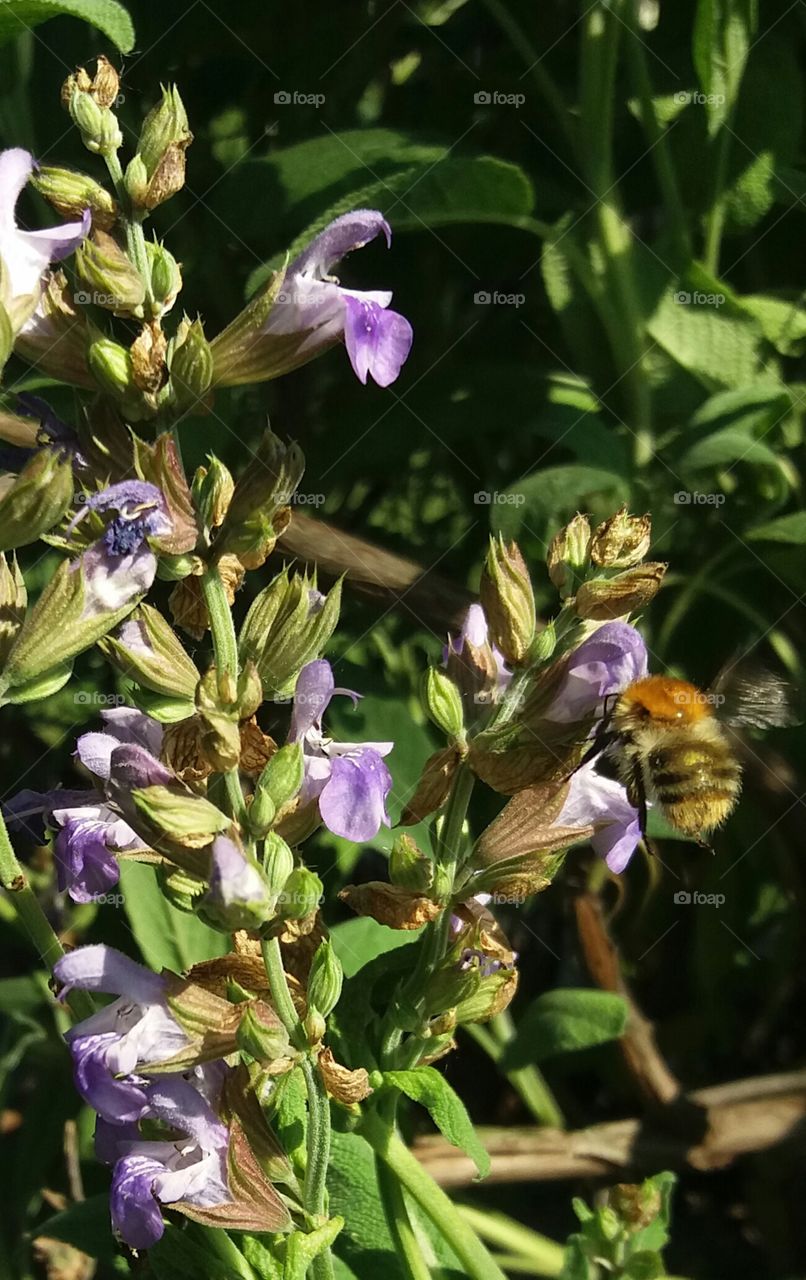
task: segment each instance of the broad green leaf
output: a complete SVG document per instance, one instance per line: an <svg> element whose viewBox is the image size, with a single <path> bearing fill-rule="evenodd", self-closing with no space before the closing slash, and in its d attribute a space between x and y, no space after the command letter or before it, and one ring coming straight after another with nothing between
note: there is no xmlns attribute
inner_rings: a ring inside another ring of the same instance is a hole
<svg viewBox="0 0 806 1280"><path fill-rule="evenodd" d="M334 926L331 930L331 938L335 952L341 962L346 978L352 977L367 963L378 956L416 941L420 931L412 932L390 929L368 916L345 921Z"/></svg>
<svg viewBox="0 0 806 1280"><path fill-rule="evenodd" d="M799 301L791 301L768 295L744 295L741 300L743 308L758 321L765 338L771 343L780 354L787 356L797 356L802 354L806 337L806 311Z"/></svg>
<svg viewBox="0 0 806 1280"><path fill-rule="evenodd" d="M800 511L776 518L766 523L747 530L744 536L749 539L759 541L779 542L797 545L806 544L806 512Z"/></svg>
<svg viewBox="0 0 806 1280"><path fill-rule="evenodd" d="M151 866L124 860L121 864L121 889L124 899L124 907L135 938L148 965L158 971L165 967L181 974L196 962L226 954L228 949L226 936L211 929L191 914L178 911L167 901L158 884L154 870Z"/></svg>
<svg viewBox="0 0 806 1280"><path fill-rule="evenodd" d="M100 1194L72 1205L67 1209L50 1218L42 1225L41 1232L50 1237L70 1244L97 1259L113 1259L117 1252L117 1245L112 1233L108 1194Z"/></svg>
<svg viewBox="0 0 806 1280"><path fill-rule="evenodd" d="M777 468L779 464L779 457L767 444L742 431L732 427L727 427L704 438L685 452L680 459L679 464L682 470L695 470L725 465L732 466L740 461L751 464L771 465Z"/></svg>
<svg viewBox="0 0 806 1280"><path fill-rule="evenodd" d="M760 345L762 337L760 326L733 299L729 289L723 282L711 279L697 271L687 280L666 290L647 324L648 333L668 355L709 390L739 387L758 380L765 371Z"/></svg>
<svg viewBox="0 0 806 1280"><path fill-rule="evenodd" d="M246 1280L254 1274L234 1243L230 1240L226 1258L219 1255L206 1241L206 1231L191 1223L183 1226L167 1225L162 1237L148 1252L149 1266L157 1280L199 1280L200 1276L207 1280Z"/></svg>
<svg viewBox="0 0 806 1280"><path fill-rule="evenodd" d="M706 97L705 105L708 115L709 133L713 136L731 116L736 103L747 59L758 23L758 0L698 0L693 33L693 59L702 92Z"/></svg>
<svg viewBox="0 0 806 1280"><path fill-rule="evenodd" d="M424 1066L412 1070L384 1072L384 1082L396 1088L427 1109L437 1127L448 1141L465 1152L475 1162L480 1177L486 1176L490 1167L489 1155L478 1137L464 1104L445 1078L434 1067Z"/></svg>
<svg viewBox="0 0 806 1280"><path fill-rule="evenodd" d="M0 980L0 1011L6 1014L15 1013L30 1014L50 1001L46 977L42 974L22 977L8 978Z"/></svg>
<svg viewBox="0 0 806 1280"><path fill-rule="evenodd" d="M402 1272L393 1253L393 1245L380 1196L374 1155L368 1143L357 1134L344 1134L334 1131L331 1136L331 1156L328 1168L329 1211L344 1218L345 1226L337 1248L357 1275L364 1277L353 1258L353 1251L376 1256L383 1255L383 1275L390 1280L402 1280Z"/></svg>
<svg viewBox="0 0 806 1280"><path fill-rule="evenodd" d="M792 402L789 390L780 383L767 380L734 390L717 392L700 405L689 421L687 433L710 434L727 426L745 433L762 435L771 427L782 420Z"/></svg>
<svg viewBox="0 0 806 1280"><path fill-rule="evenodd" d="M599 506L608 508L607 515L629 496L629 484L624 476L609 470L581 465L570 464L565 466L549 467L531 474L503 494L497 494L498 501L490 507L492 529L508 537L516 537L523 523L533 528L536 522L558 522L566 515L573 515L576 510L595 509L599 498Z"/></svg>
<svg viewBox="0 0 806 1280"><path fill-rule="evenodd" d="M123 53L129 53L135 45L135 35L133 26L126 8L115 0L0 0L0 43L13 39L50 18L62 15L69 15L83 20L103 33Z"/></svg>
<svg viewBox="0 0 806 1280"><path fill-rule="evenodd" d="M622 997L608 992L588 989L558 989L538 997L529 1007L521 1018L515 1037L506 1047L500 1064L503 1070L510 1071L568 1052L592 1047L620 1037L623 1033L627 1022L627 1005Z"/></svg>

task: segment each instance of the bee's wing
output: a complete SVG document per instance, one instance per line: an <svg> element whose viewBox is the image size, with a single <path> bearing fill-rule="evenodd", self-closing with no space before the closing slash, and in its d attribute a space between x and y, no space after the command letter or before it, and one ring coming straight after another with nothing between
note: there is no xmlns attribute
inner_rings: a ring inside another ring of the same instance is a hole
<svg viewBox="0 0 806 1280"><path fill-rule="evenodd" d="M719 719L730 726L748 726L758 728L782 727L801 722L803 718L794 708L794 687L776 673L751 660L740 657L725 664L710 689Z"/></svg>

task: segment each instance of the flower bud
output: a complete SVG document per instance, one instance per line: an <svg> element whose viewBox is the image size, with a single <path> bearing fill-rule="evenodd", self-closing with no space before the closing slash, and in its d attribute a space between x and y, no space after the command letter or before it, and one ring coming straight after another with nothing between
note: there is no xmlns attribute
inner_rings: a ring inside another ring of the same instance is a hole
<svg viewBox="0 0 806 1280"><path fill-rule="evenodd" d="M307 997L309 1008L313 1007L326 1019L340 1000L344 977L343 969L330 941L326 939L318 947L312 962L307 985Z"/></svg>
<svg viewBox="0 0 806 1280"><path fill-rule="evenodd" d="M160 785L132 789L130 795L136 811L144 820L145 828L156 834L158 841L162 835L168 838L169 847L178 846L185 849L199 849L209 845L215 835L226 830L231 824L231 819L205 798L177 788Z"/></svg>
<svg viewBox="0 0 806 1280"><path fill-rule="evenodd" d="M89 93L76 88L70 97L69 106L70 115L81 133L82 141L87 149L95 154L109 155L115 152L122 145L123 137L116 118L108 107L99 105Z"/></svg>
<svg viewBox="0 0 806 1280"><path fill-rule="evenodd" d="M497 541L492 540L482 575L480 589L481 602L487 619L491 641L499 650L507 662L514 665L523 663L528 656L535 632L536 620L534 596L527 568L517 544L513 542L506 545L501 537Z"/></svg>
<svg viewBox="0 0 806 1280"><path fill-rule="evenodd" d="M338 623L341 595L341 583L337 582L326 597L321 597L308 575L290 575L285 571L279 575L255 598L244 622L239 639L239 649L243 659L254 661L261 678L265 695L269 698L286 696L293 691L299 671L309 662L319 657Z"/></svg>
<svg viewBox="0 0 806 1280"><path fill-rule="evenodd" d="M119 210L116 202L111 194L93 178L80 172L53 166L41 165L31 176L30 183L64 218L78 220L87 208L91 210L93 226L109 232L118 218Z"/></svg>
<svg viewBox="0 0 806 1280"><path fill-rule="evenodd" d="M78 274L92 291L90 301L118 315L129 315L142 316L142 306L145 296L145 284L140 275L127 256L112 237L105 232L96 229L91 238L87 237L75 251L75 263Z"/></svg>
<svg viewBox="0 0 806 1280"><path fill-rule="evenodd" d="M167 313L173 306L182 287L182 278L180 268L174 256L161 243L147 242L146 248L150 271L151 294L153 302L152 314L157 318Z"/></svg>
<svg viewBox="0 0 806 1280"><path fill-rule="evenodd" d="M264 845L264 856L263 861L264 871L271 895L276 898L282 893L294 869L294 861L292 852L285 840L275 833L269 833L266 837Z"/></svg>
<svg viewBox="0 0 806 1280"><path fill-rule="evenodd" d="M215 928L228 932L240 929L258 929L270 918L273 908L269 887L261 868L229 837L218 835L212 844L211 859L210 889L201 905L200 915Z"/></svg>
<svg viewBox="0 0 806 1280"><path fill-rule="evenodd" d="M260 567L273 549L277 538L290 521L289 504L304 471L304 456L296 444L286 446L269 430L264 434L255 456L246 471L237 482L227 515L216 543L216 550L237 555L246 569Z"/></svg>
<svg viewBox="0 0 806 1280"><path fill-rule="evenodd" d="M123 397L134 390L132 358L130 352L120 344L111 339L101 338L93 341L88 350L88 363L93 375L103 391L118 399Z"/></svg>
<svg viewBox="0 0 806 1280"><path fill-rule="evenodd" d="M15 556L9 564L4 554L0 553L0 666L4 661L24 620L27 601L27 593L24 581Z"/></svg>
<svg viewBox="0 0 806 1280"><path fill-rule="evenodd" d="M218 528L224 520L234 489L234 481L228 468L214 455L208 455L209 467L197 467L192 486L193 499L203 527L207 530Z"/></svg>
<svg viewBox="0 0 806 1280"><path fill-rule="evenodd" d="M173 866L169 863L161 863L157 870L157 876L161 890L169 902L178 910L188 913L194 913L200 900L208 889L208 882L184 869Z"/></svg>
<svg viewBox="0 0 806 1280"><path fill-rule="evenodd" d="M327 1030L325 1020L321 1013L313 1006L310 1006L304 1020L304 1027L307 1039L310 1045L318 1045L323 1039Z"/></svg>
<svg viewBox="0 0 806 1280"><path fill-rule="evenodd" d="M557 643L556 630L553 618L537 633L531 649L531 657L534 662L539 663L547 662L553 654Z"/></svg>
<svg viewBox="0 0 806 1280"><path fill-rule="evenodd" d="M36 541L41 535L51 530L65 514L73 498L73 478L71 461L52 449L45 449L36 453L26 464L19 476L15 477L0 501L0 549L11 549Z"/></svg>
<svg viewBox="0 0 806 1280"><path fill-rule="evenodd" d="M248 820L250 828L258 838L268 831L277 813L295 797L301 788L304 772L303 753L299 744L288 744L277 751L267 763L257 781L254 794L248 812Z"/></svg>
<svg viewBox="0 0 806 1280"><path fill-rule="evenodd" d="M425 702L428 713L439 729L452 741L464 738L464 722L462 702L460 692L454 683L442 669L430 666L425 678Z"/></svg>
<svg viewBox="0 0 806 1280"><path fill-rule="evenodd" d="M148 172L142 158L136 154L129 163L125 171L124 184L127 194L133 205L140 204L148 184Z"/></svg>
<svg viewBox="0 0 806 1280"><path fill-rule="evenodd" d="M431 890L434 878L434 863L419 848L411 836L401 832L395 839L389 857L389 874L391 882L418 893L426 894Z"/></svg>
<svg viewBox="0 0 806 1280"><path fill-rule="evenodd" d="M289 1056L291 1048L287 1032L273 1010L265 1002L257 1001L248 1005L239 1024L237 1034L238 1048L260 1063L269 1063Z"/></svg>
<svg viewBox="0 0 806 1280"><path fill-rule="evenodd" d="M317 910L322 899L323 887L320 878L306 867L300 866L292 871L279 895L277 907L278 914L284 918L292 920L303 919Z"/></svg>
<svg viewBox="0 0 806 1280"><path fill-rule="evenodd" d="M185 153L192 140L185 109L177 89L174 85L162 89L162 98L145 117L140 136L137 152L145 168L148 180L146 188L137 196L137 203L149 211L181 189L185 180Z"/></svg>
<svg viewBox="0 0 806 1280"><path fill-rule="evenodd" d="M578 616L585 619L600 621L618 619L641 609L653 599L659 589L667 568L666 563L648 562L629 569L610 578L593 579L581 584L576 594L574 607Z"/></svg>
<svg viewBox="0 0 806 1280"><path fill-rule="evenodd" d="M589 521L586 516L577 514L570 523L557 533L549 544L547 556L547 565L551 581L563 598L573 594L576 582L589 563L589 553L591 534Z"/></svg>
<svg viewBox="0 0 806 1280"><path fill-rule="evenodd" d="M198 319L191 323L185 318L175 341L170 360L171 388L177 412L182 413L203 408L202 402L210 388L212 379L212 358L209 345L205 337L202 322Z"/></svg>
<svg viewBox="0 0 806 1280"><path fill-rule="evenodd" d="M193 704L199 677L198 671L170 625L158 610L147 604L142 604L135 610L114 635L108 635L100 643L101 650L110 662L125 676L152 691Z"/></svg>
<svg viewBox="0 0 806 1280"><path fill-rule="evenodd" d="M639 517L629 515L625 505L620 510L596 528L592 536L590 546L590 557L593 563L602 568L628 568L639 564L648 552L651 538L651 518L649 514Z"/></svg>

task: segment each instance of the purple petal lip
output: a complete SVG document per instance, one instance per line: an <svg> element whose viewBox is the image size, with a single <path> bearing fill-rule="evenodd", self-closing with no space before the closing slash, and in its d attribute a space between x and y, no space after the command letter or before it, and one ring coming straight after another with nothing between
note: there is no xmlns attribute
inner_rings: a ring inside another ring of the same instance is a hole
<svg viewBox="0 0 806 1280"><path fill-rule="evenodd" d="M602 699L610 694L618 692L646 674L648 665L647 649L640 634L634 627L622 622L610 622L604 624L578 646L570 656L562 684L546 715L548 719L566 724L581 719L600 710Z"/></svg>
<svg viewBox="0 0 806 1280"><path fill-rule="evenodd" d="M335 757L332 761L330 776L319 796L319 808L324 823L333 833L355 842L364 842L373 839L382 825L391 826L386 806L386 798L392 786L392 778L379 753L372 748L364 746L356 749L350 754Z"/></svg>
<svg viewBox="0 0 806 1280"><path fill-rule="evenodd" d="M641 838L639 812L629 801L623 785L598 773L593 762L580 768L572 775L567 796L556 822L556 826L569 827L595 825L595 831L591 843L596 853L604 859L612 872L619 873L625 869Z"/></svg>
<svg viewBox="0 0 806 1280"><path fill-rule="evenodd" d="M121 996L126 995L136 1002L146 1004L161 1000L164 989L163 979L117 950L104 944L94 944L76 949L57 960L53 967L54 975L66 991L75 988Z"/></svg>
<svg viewBox="0 0 806 1280"><path fill-rule="evenodd" d="M344 334L347 351L354 371L362 384L366 384L368 374L380 387L386 387L396 380L410 352L413 340L413 329L408 320L397 312L384 309L376 302L363 299L360 294L344 291L345 315Z"/></svg>
<svg viewBox="0 0 806 1280"><path fill-rule="evenodd" d="M338 217L316 236L289 266L287 276L313 274L319 279L330 274L333 266L350 252L366 245L382 232L387 242L387 247L391 246L391 229L381 213L375 210L354 210Z"/></svg>

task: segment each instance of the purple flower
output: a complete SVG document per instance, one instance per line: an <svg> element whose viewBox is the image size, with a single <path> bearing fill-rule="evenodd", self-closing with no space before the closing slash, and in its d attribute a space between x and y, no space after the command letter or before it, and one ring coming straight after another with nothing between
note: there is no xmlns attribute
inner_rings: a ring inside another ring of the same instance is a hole
<svg viewBox="0 0 806 1280"><path fill-rule="evenodd" d="M118 883L120 872L114 853L142 847L143 842L129 826L104 803L64 808L50 808L50 816L59 828L54 844L54 854L59 891L67 891L73 901L83 903L105 896Z"/></svg>
<svg viewBox="0 0 806 1280"><path fill-rule="evenodd" d="M480 649L489 644L489 631L485 613L482 605L477 602L469 606L458 636L449 636L448 643L443 650L443 665L447 665L451 651L460 657L463 652L465 643L469 643L473 648ZM496 684L494 692L496 700L508 686L512 678L512 673L506 665L502 653L492 644L491 650L496 666Z"/></svg>
<svg viewBox="0 0 806 1280"><path fill-rule="evenodd" d="M78 738L75 755L87 769L103 782L109 782L111 773L112 753L123 745L135 745L152 757L158 757L162 744L163 730L161 724L149 716L133 708L123 706L103 711L104 730L85 733Z"/></svg>
<svg viewBox="0 0 806 1280"><path fill-rule="evenodd" d="M103 514L115 512L100 539L84 552L80 560L84 571L85 591L84 618L116 611L147 592L153 582L157 566L157 557L151 549L148 539L162 537L171 532L172 524L163 495L156 486L138 479L116 483L89 498L70 523L70 531L91 511Z"/></svg>
<svg viewBox="0 0 806 1280"><path fill-rule="evenodd" d="M404 317L388 308L393 295L388 291L359 291L341 287L331 270L348 252L364 246L382 232L390 246L391 229L379 211L355 210L339 217L329 224L287 268L283 288L262 330L266 334L307 333L299 349L298 355L310 354L343 337L354 372L363 384L370 374L378 385L386 387L396 380L411 348L413 336L411 325Z"/></svg>
<svg viewBox="0 0 806 1280"><path fill-rule="evenodd" d="M136 1125L110 1125L100 1118L96 1128L96 1153L103 1162L114 1165L110 1199L111 1218L114 1229L131 1248L147 1249L161 1237L164 1227L160 1205L180 1202L209 1208L232 1200L227 1185L227 1160L228 1132L203 1092L182 1076L167 1076L144 1089L146 1105L141 1117L165 1126L172 1134L164 1140L143 1139Z"/></svg>
<svg viewBox="0 0 806 1280"><path fill-rule="evenodd" d="M73 988L118 995L118 999L70 1029L66 1035L74 1066L74 1079L78 1092L98 1113L114 1125L138 1119L146 1107L145 1081L137 1073L137 1066L167 1061L188 1044L188 1037L170 1013L166 1002L164 979L111 947L99 944L79 948L58 960L54 966L54 975L64 988L63 995Z"/></svg>
<svg viewBox="0 0 806 1280"><path fill-rule="evenodd" d="M3 269L4 302L7 309L18 300L22 303L21 314L24 319L22 331L37 323L31 314L38 298L42 278L50 263L68 256L86 236L90 228L90 212L86 209L80 222L71 222L58 227L35 231L25 231L18 227L15 213L17 201L36 165L30 153L20 148L13 148L0 152L0 259Z"/></svg>
<svg viewBox="0 0 806 1280"><path fill-rule="evenodd" d="M326 659L320 659L307 664L300 673L296 685L289 741L302 743L305 770L301 798L303 803L318 797L321 818L329 830L352 841L361 842L373 839L382 825L391 825L385 802L392 784L392 778L382 758L394 748L393 742L354 744L339 743L323 736L321 724L323 715L335 693L344 694L357 700L358 696L350 691L335 688L331 665Z"/></svg>
<svg viewBox="0 0 806 1280"><path fill-rule="evenodd" d="M561 685L546 714L547 719L562 723L571 723L602 712L602 699L609 695L619 692L632 682L644 676L647 671L647 651L643 640L638 631L627 623L615 621L603 624L571 653Z"/></svg>
<svg viewBox="0 0 806 1280"><path fill-rule="evenodd" d="M257 866L250 861L232 839L219 835L212 843L210 886L204 900L206 912L227 931L243 928L254 928L270 915L271 901L267 884Z"/></svg>
<svg viewBox="0 0 806 1280"><path fill-rule="evenodd" d="M562 827L580 827L594 825L595 830L590 842L596 853L604 859L612 872L619 873L625 869L641 838L639 811L628 801L626 789L619 783L596 772L594 761L578 769L571 777L568 793L555 825Z"/></svg>

